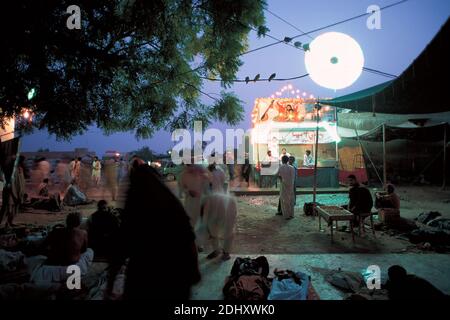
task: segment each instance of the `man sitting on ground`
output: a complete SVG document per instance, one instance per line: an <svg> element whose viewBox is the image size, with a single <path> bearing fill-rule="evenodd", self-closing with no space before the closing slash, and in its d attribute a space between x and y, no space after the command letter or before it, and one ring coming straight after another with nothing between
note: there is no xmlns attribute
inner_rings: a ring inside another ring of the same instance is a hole
<svg viewBox="0 0 450 320"><path fill-rule="evenodd" d="M96 255L110 255L115 247L114 242L117 237L117 233L119 229L119 220L109 209L105 200L100 200L97 205L97 211L90 216L87 222L89 245L96 253Z"/></svg>
<svg viewBox="0 0 450 320"><path fill-rule="evenodd" d="M38 196L30 199L30 202L25 204L35 209L45 210L50 211L61 211L61 202L59 192L54 194L50 194L48 189L49 179L45 178L38 188Z"/></svg>
<svg viewBox="0 0 450 320"><path fill-rule="evenodd" d="M67 189L64 196L63 203L64 205L73 206L85 204L89 203L89 202L86 195L82 192L80 190L78 187L75 179L73 179L71 183Z"/></svg>
<svg viewBox="0 0 450 320"><path fill-rule="evenodd" d="M52 230L46 240L48 252L46 264L51 265L65 266L75 264L79 261L83 253L85 253L88 247L88 233L84 230L80 229L81 219L81 214L78 212L70 212L66 218L66 227L57 227Z"/></svg>
<svg viewBox="0 0 450 320"><path fill-rule="evenodd" d="M373 201L372 196L369 190L365 187L360 185L355 175L349 175L347 178L348 185L350 186L349 193L349 201L347 209L355 215L355 225L358 226L360 222L361 216L371 214L371 210L373 205Z"/></svg>
<svg viewBox="0 0 450 320"><path fill-rule="evenodd" d="M378 209L386 211L390 213L399 213L400 207L400 200L399 196L395 193L395 189L393 185L388 183L387 188L387 194L383 193L376 193L376 206Z"/></svg>
<svg viewBox="0 0 450 320"><path fill-rule="evenodd" d="M49 180L48 178L45 178L39 186L38 189L38 195L43 197L47 197L49 196L49 192L48 188Z"/></svg>

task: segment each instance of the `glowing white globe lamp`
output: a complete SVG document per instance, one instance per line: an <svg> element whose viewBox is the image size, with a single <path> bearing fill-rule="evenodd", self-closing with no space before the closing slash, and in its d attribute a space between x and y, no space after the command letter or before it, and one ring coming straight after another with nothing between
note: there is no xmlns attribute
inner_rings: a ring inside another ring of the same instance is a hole
<svg viewBox="0 0 450 320"><path fill-rule="evenodd" d="M353 84L361 75L364 64L364 57L362 49L356 41L349 35L337 32L329 32L320 35L313 40L309 46L310 50L305 52L305 65L311 79L319 85L328 88L336 90L345 88Z"/></svg>

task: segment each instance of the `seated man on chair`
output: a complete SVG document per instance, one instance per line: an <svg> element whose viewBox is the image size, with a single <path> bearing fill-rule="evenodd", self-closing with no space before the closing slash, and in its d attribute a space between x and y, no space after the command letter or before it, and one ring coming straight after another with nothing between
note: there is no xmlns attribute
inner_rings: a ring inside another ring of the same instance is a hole
<svg viewBox="0 0 450 320"><path fill-rule="evenodd" d="M349 193L349 197L348 210L355 215L355 226L359 226L361 222L361 218L365 218L367 216L371 214L371 210L373 205L373 201L372 196L369 190L365 187L360 185L355 175L349 175L347 178L348 185L350 186Z"/></svg>

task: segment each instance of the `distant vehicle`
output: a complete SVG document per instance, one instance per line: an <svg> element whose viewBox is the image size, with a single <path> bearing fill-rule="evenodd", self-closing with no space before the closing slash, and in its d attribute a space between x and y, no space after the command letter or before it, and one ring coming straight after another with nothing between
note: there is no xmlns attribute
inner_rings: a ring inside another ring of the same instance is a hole
<svg viewBox="0 0 450 320"><path fill-rule="evenodd" d="M121 153L115 150L110 150L106 151L102 158L103 160L107 160L112 159L119 160L121 157Z"/></svg>
<svg viewBox="0 0 450 320"><path fill-rule="evenodd" d="M176 180L179 176L182 170L183 170L183 166L181 165L177 165L171 161L170 160L163 168L162 173L164 177L165 177L167 181L172 181Z"/></svg>

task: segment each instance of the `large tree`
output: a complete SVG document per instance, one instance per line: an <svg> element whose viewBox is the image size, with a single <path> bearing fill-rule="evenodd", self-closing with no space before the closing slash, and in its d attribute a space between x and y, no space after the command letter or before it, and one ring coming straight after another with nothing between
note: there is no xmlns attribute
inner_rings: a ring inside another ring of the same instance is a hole
<svg viewBox="0 0 450 320"><path fill-rule="evenodd" d="M0 120L20 113L23 107L30 107L34 114L34 125L64 138L83 132L89 126L95 124L106 132L134 130L138 137L149 137L157 129L189 126L193 120L211 121L218 120L233 124L239 122L243 116L242 102L233 94L225 92L242 62L238 55L246 50L248 33L253 29L261 36L265 32L263 10L266 5L264 0L63 0L57 1L15 0L2 3L0 22ZM206 76L221 77L224 91L208 104L202 103L202 79ZM67 7L75 4L81 8L81 30L71 30L65 26L68 18ZM26 95L32 87L36 89L36 96L29 102Z"/></svg>

